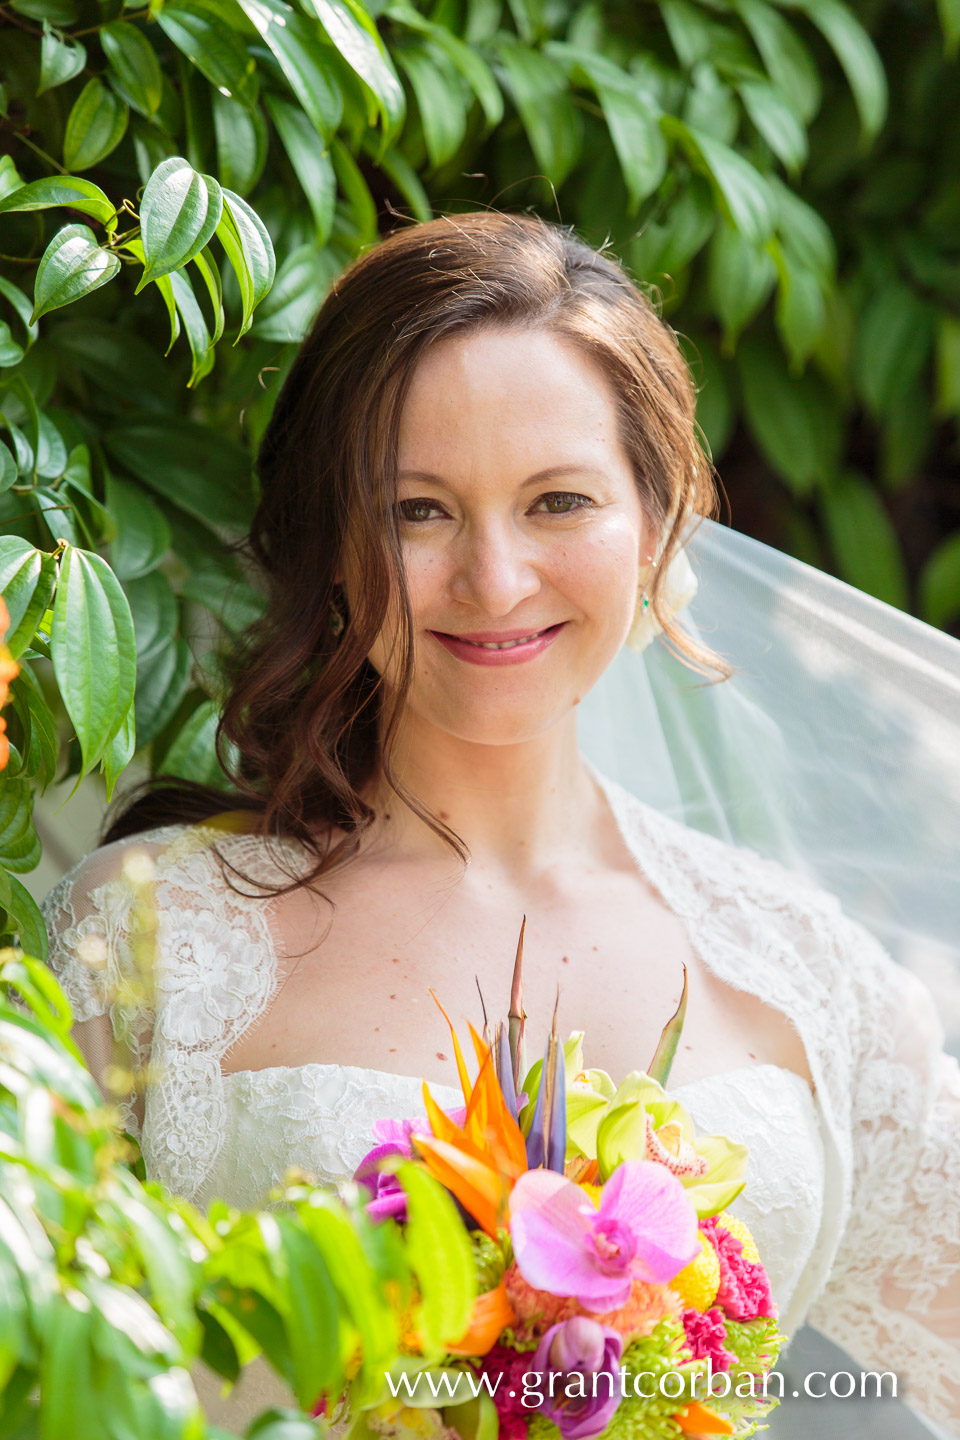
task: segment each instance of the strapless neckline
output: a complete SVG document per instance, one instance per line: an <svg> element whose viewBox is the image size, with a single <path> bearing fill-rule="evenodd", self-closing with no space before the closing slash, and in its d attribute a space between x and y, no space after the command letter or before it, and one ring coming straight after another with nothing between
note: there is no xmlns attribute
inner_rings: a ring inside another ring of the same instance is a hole
<svg viewBox="0 0 960 1440"><path fill-rule="evenodd" d="M370 1077L379 1081L407 1083L421 1086L423 1077L382 1070L376 1068L341 1064L334 1062L306 1062L300 1065L290 1066L282 1065L222 1072L225 1084L241 1079L250 1084L252 1076L277 1077L304 1074L330 1075L341 1072L349 1076ZM813 1100L816 1094L810 1082L793 1069L770 1062L755 1062L741 1065L707 1076L700 1076L679 1086L668 1084L664 1088L672 1095L707 1085L714 1085L750 1072L768 1071L792 1077L789 1083L798 1082ZM440 1081L426 1080L433 1090L453 1090L457 1088Z"/></svg>

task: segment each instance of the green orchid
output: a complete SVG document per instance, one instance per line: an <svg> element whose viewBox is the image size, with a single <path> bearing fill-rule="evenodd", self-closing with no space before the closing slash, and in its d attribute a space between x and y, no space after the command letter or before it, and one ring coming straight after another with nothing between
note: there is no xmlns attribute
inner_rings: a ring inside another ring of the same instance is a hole
<svg viewBox="0 0 960 1440"><path fill-rule="evenodd" d="M667 1164L687 1190L700 1218L710 1217L728 1206L744 1187L748 1150L724 1136L698 1134L688 1111L655 1080L640 1070L629 1073L616 1090L605 1071L580 1071L568 1095L568 1146L573 1155L597 1160L601 1183L625 1160L652 1159Z"/></svg>

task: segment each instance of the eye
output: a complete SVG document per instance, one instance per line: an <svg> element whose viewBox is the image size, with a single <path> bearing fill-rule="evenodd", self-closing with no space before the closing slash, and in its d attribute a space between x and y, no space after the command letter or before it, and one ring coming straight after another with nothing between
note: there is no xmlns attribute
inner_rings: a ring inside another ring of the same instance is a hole
<svg viewBox="0 0 960 1440"><path fill-rule="evenodd" d="M592 507L596 503L588 497L575 492L552 492L540 497L533 508L552 515L567 515Z"/></svg>
<svg viewBox="0 0 960 1440"><path fill-rule="evenodd" d="M424 498L410 498L399 502L397 508L401 520L410 523L422 523L444 513L438 502Z"/></svg>

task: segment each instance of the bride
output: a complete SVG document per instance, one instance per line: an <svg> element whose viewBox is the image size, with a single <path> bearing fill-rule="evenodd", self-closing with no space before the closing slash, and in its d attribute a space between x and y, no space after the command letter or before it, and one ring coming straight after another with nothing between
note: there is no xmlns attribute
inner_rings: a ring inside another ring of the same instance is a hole
<svg viewBox="0 0 960 1440"><path fill-rule="evenodd" d="M751 1147L748 1189L733 1207L755 1231L788 1334L808 1318L869 1369L893 1371L909 1404L938 1424L960 1425L960 1081L928 991L823 889L771 859L688 826L636 798L587 762L578 747L577 709L629 639L640 647L655 631L689 669L724 686L729 667L677 621L690 525L714 507L712 473L696 442L693 386L671 330L613 261L536 218L478 213L409 226L357 260L331 290L284 383L258 457L262 497L249 542L268 595L264 616L233 657L221 735L235 790L154 789L114 823L108 842L58 884L46 901L53 963L76 1009L79 1041L104 1085L117 1075L117 1045L134 1075L150 1062L150 1084L124 1098L128 1123L139 1126L147 1173L192 1201L256 1206L291 1165L332 1183L352 1174L376 1117L419 1115L423 1077L442 1103L456 1104L455 1073L431 986L454 1017L478 1017L477 978L489 1003L506 1000L520 918L526 914L525 1006L534 1028L547 1025L558 986L560 1030L585 1029L588 1061L617 1075L647 1065L688 970L689 1011L670 1082L703 1130L722 1131ZM137 949L133 894L149 869L158 924L155 993L150 1004L130 1001ZM226 1400L200 1376L210 1418L241 1427L281 1386L255 1363ZM639 754L654 738L637 725L628 743Z"/></svg>

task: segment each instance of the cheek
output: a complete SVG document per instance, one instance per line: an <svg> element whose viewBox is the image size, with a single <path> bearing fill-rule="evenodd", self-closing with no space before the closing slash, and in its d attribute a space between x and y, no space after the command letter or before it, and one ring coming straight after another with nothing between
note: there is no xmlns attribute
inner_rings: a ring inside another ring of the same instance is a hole
<svg viewBox="0 0 960 1440"><path fill-rule="evenodd" d="M575 602L588 620L601 621L616 626L631 617L635 606L639 572L639 541L635 527L623 518L615 518L574 535L556 554L551 572L552 582L566 597Z"/></svg>

